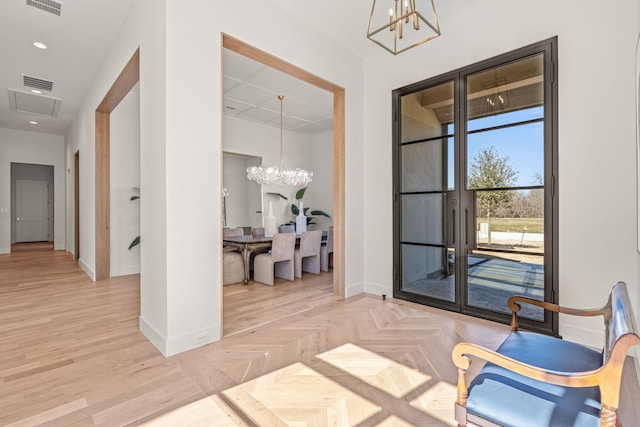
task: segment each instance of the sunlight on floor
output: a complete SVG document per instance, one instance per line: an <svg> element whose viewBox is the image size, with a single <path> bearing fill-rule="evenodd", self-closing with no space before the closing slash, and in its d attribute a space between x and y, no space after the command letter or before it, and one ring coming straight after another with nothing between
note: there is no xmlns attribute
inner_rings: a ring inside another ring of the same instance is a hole
<svg viewBox="0 0 640 427"><path fill-rule="evenodd" d="M147 423L141 424L141 426L152 427L172 427L182 425L200 425L204 426L213 425L221 427L232 426L246 426L247 424L232 410L227 405L219 396L215 395L198 400L167 413Z"/></svg>
<svg viewBox="0 0 640 427"><path fill-rule="evenodd" d="M349 343L316 356L319 363L312 368L302 363L296 363L223 391L220 395L211 396L188 404L145 424L148 427L159 427L189 424L193 425L240 426L247 425L245 421L258 425L315 426L351 426L375 422L377 427L403 427L413 425L404 410L391 414L382 413L393 409L380 406L373 402L380 399L380 393L388 395L416 410L412 415L423 413L429 417L431 425L455 426L453 411L456 394L455 386L441 381L434 382L432 377L356 345Z"/></svg>
<svg viewBox="0 0 640 427"><path fill-rule="evenodd" d="M316 357L369 384L397 398L401 398L417 387L430 381L431 377L417 370L409 368L372 352L352 344L346 344L316 356Z"/></svg>
<svg viewBox="0 0 640 427"><path fill-rule="evenodd" d="M440 420L446 425L453 426L458 425L454 418L454 404L457 394L456 386L440 381L416 399L411 402L412 406L423 411L431 416Z"/></svg>
<svg viewBox="0 0 640 427"><path fill-rule="evenodd" d="M223 395L229 399L258 425L279 421L291 426L304 425L331 425L340 426L355 425L365 420L381 410L381 408L315 370L300 363L296 363L288 367L284 368L224 391Z"/></svg>

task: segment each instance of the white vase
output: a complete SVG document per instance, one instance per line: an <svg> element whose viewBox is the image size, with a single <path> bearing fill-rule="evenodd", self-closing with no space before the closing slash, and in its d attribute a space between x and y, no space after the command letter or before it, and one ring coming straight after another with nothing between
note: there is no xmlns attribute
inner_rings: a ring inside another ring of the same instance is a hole
<svg viewBox="0 0 640 427"><path fill-rule="evenodd" d="M302 200L299 204L299 213L297 217L296 218L296 232L297 234L301 234L307 230L307 220L305 215L304 214L303 203Z"/></svg>

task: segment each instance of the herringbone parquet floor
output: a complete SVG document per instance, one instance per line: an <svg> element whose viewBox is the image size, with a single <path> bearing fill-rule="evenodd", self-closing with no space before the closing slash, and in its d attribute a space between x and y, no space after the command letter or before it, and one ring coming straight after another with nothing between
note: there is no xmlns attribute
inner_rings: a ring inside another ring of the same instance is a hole
<svg viewBox="0 0 640 427"><path fill-rule="evenodd" d="M134 425L163 426L213 426L236 425L280 426L452 426L456 375L449 353L456 342L470 340L495 349L509 331L506 326L390 299L365 294L339 301L333 298L330 273L291 282L277 281L273 288L254 283L224 287L224 340L166 359L138 332L139 298L138 277L133 275L93 284L65 252L17 252L0 258L0 425L25 426L111 426ZM638 394L632 387L624 390L633 396L622 405L637 406ZM470 377L481 367L473 366Z"/></svg>

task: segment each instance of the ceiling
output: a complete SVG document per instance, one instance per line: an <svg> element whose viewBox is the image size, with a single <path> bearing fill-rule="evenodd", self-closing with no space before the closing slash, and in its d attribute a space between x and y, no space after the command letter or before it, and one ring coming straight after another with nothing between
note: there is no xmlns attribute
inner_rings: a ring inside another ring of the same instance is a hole
<svg viewBox="0 0 640 427"><path fill-rule="evenodd" d="M0 13L4 21L0 28L0 50L3 55L0 71L0 127L61 135L65 134L121 28L134 0L0 0ZM332 98L330 93L263 66L232 52L224 51L224 113L277 127L280 123L278 94L284 94L284 127L300 133L313 134L332 130ZM280 11L361 57L379 53L382 49L366 38L366 31L371 10L371 1L326 0L309 4L284 0L265 0ZM60 17L26 3L41 3L60 6ZM25 76L36 78L35 82L45 84L41 94L32 93L33 86L25 85ZM32 45L37 41L45 43L49 49L38 49Z"/></svg>
<svg viewBox="0 0 640 427"><path fill-rule="evenodd" d="M49 2L62 4L60 16L27 5L27 0L1 0L0 5L0 14L3 18L0 27L0 51L2 55L2 64L0 68L0 127L10 128L61 135L65 134L76 112L81 105L109 49L116 37L134 0L65 0L61 2ZM23 75L53 83L50 91L42 88L39 96L31 92L32 86L24 86ZM13 111L10 107L10 89L15 90L19 110L27 110L32 112ZM41 42L47 44L48 49L37 49L32 42ZM38 124L29 124L34 120Z"/></svg>
<svg viewBox="0 0 640 427"><path fill-rule="evenodd" d="M223 57L223 114L276 127L280 127L280 101L277 95L283 95L282 108L282 127L295 132L312 135L333 130L333 93L309 84L229 50L224 48Z"/></svg>

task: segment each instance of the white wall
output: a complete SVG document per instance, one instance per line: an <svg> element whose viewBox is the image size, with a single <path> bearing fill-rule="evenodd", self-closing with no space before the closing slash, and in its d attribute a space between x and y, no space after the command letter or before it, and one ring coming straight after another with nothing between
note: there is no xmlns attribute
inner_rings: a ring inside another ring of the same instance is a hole
<svg viewBox="0 0 640 427"><path fill-rule="evenodd" d="M304 204L312 210L322 210L331 216L331 219L320 216L316 217L316 225L310 227L310 229L317 229L328 230L333 224L334 211L333 200L334 195L333 186L333 175L334 171L333 162L333 131L311 136L311 169L314 173L313 180L305 194Z"/></svg>
<svg viewBox="0 0 640 427"><path fill-rule="evenodd" d="M246 170L250 166L255 166L260 165L261 161L259 157L230 154L225 151L223 163L223 185L227 191L227 195L225 204L226 214L226 222L225 227L242 227L246 226L257 227L263 227L262 214L257 211L262 211L262 198L261 187L257 182L248 180Z"/></svg>
<svg viewBox="0 0 640 427"><path fill-rule="evenodd" d="M144 246L140 253L141 285L141 306L140 327L144 334L164 353L168 352L167 280L166 171L165 165L166 149L165 99L166 85L165 48L165 2L160 0L141 0L133 3L132 9L101 69L67 135L67 161L71 164L74 152L80 150L80 241L81 253L80 264L91 277L95 277L95 110L137 48L140 48L140 192L145 195L140 200L140 233ZM209 314L211 324L219 323L214 312ZM72 191L71 182L67 188Z"/></svg>
<svg viewBox="0 0 640 427"><path fill-rule="evenodd" d="M637 1L627 0L611 3L604 7L596 2L563 1L515 2L507 0L490 0L479 2L451 0L446 8L451 14L439 14L443 36L395 57L383 52L365 60L364 137L367 142L365 157L365 270L366 291L391 293L392 275L392 249L391 90L555 36L559 38L558 80L559 84L559 275L560 303L577 307L596 307L604 304L611 285L619 279L628 282L633 301L638 301L638 255L636 250L635 119L634 55L637 36ZM598 346L603 342L601 321L560 317L560 333L568 339Z"/></svg>
<svg viewBox="0 0 640 427"><path fill-rule="evenodd" d="M64 154L64 138L60 136L4 128L0 128L0 253L11 253L11 242L10 193L10 175L12 162L54 166L54 250L62 250L66 248L66 235L65 224L66 214L65 203L66 199L65 184L67 175Z"/></svg>
<svg viewBox="0 0 640 427"><path fill-rule="evenodd" d="M140 245L128 250L129 245L135 237L140 235L140 200L130 201L131 196L140 194L134 188L140 188L140 101L139 92L135 87L121 102L111 114L110 119L110 229L111 277L140 273Z"/></svg>
<svg viewBox="0 0 640 427"><path fill-rule="evenodd" d="M95 187L94 173L95 109L136 48L140 46L140 144L141 228L141 330L164 355L171 355L221 338L221 184L222 172L221 55L221 33L225 32L336 84L346 88L347 193L362 187L362 60L325 40L277 8L257 0L249 0L242 5L254 11L240 19L227 19L238 13L237 4L205 1L141 0L134 3L133 8L68 134L67 160L71 161L74 152L79 148L81 155L81 255L84 266L91 275L95 268ZM359 196L348 200L345 231L347 246L346 286L362 288L363 269L362 244L363 229L359 214L363 198Z"/></svg>
<svg viewBox="0 0 640 427"><path fill-rule="evenodd" d="M445 72L554 36L559 35L559 86L560 302L581 307L600 306L614 280L627 280L634 300L639 302L636 230L634 55L637 36L637 1L623 0L602 6L595 2L541 0L535 3L489 0L477 3L451 0L446 8L454 13L440 16L443 36L393 58L386 51L363 61L319 36L276 7L257 0L248 0L242 5L254 11L240 19L227 19L237 15L237 4L204 1L142 0L134 3L133 10L67 138L67 162L79 147L81 152L81 258L90 273L95 264L94 210L94 110L138 45L141 50L141 188L153 188L141 202L141 235L146 243L141 255L141 329L165 355L195 347L195 336L204 332L207 341L219 339L221 326L220 214L222 122L221 107L221 32L226 33L346 88L346 272L347 296L362 291L391 294L392 274L391 128L391 90ZM597 345L601 342L599 322L578 321L562 316L560 331L566 338ZM185 221L184 211L194 212L192 219Z"/></svg>

